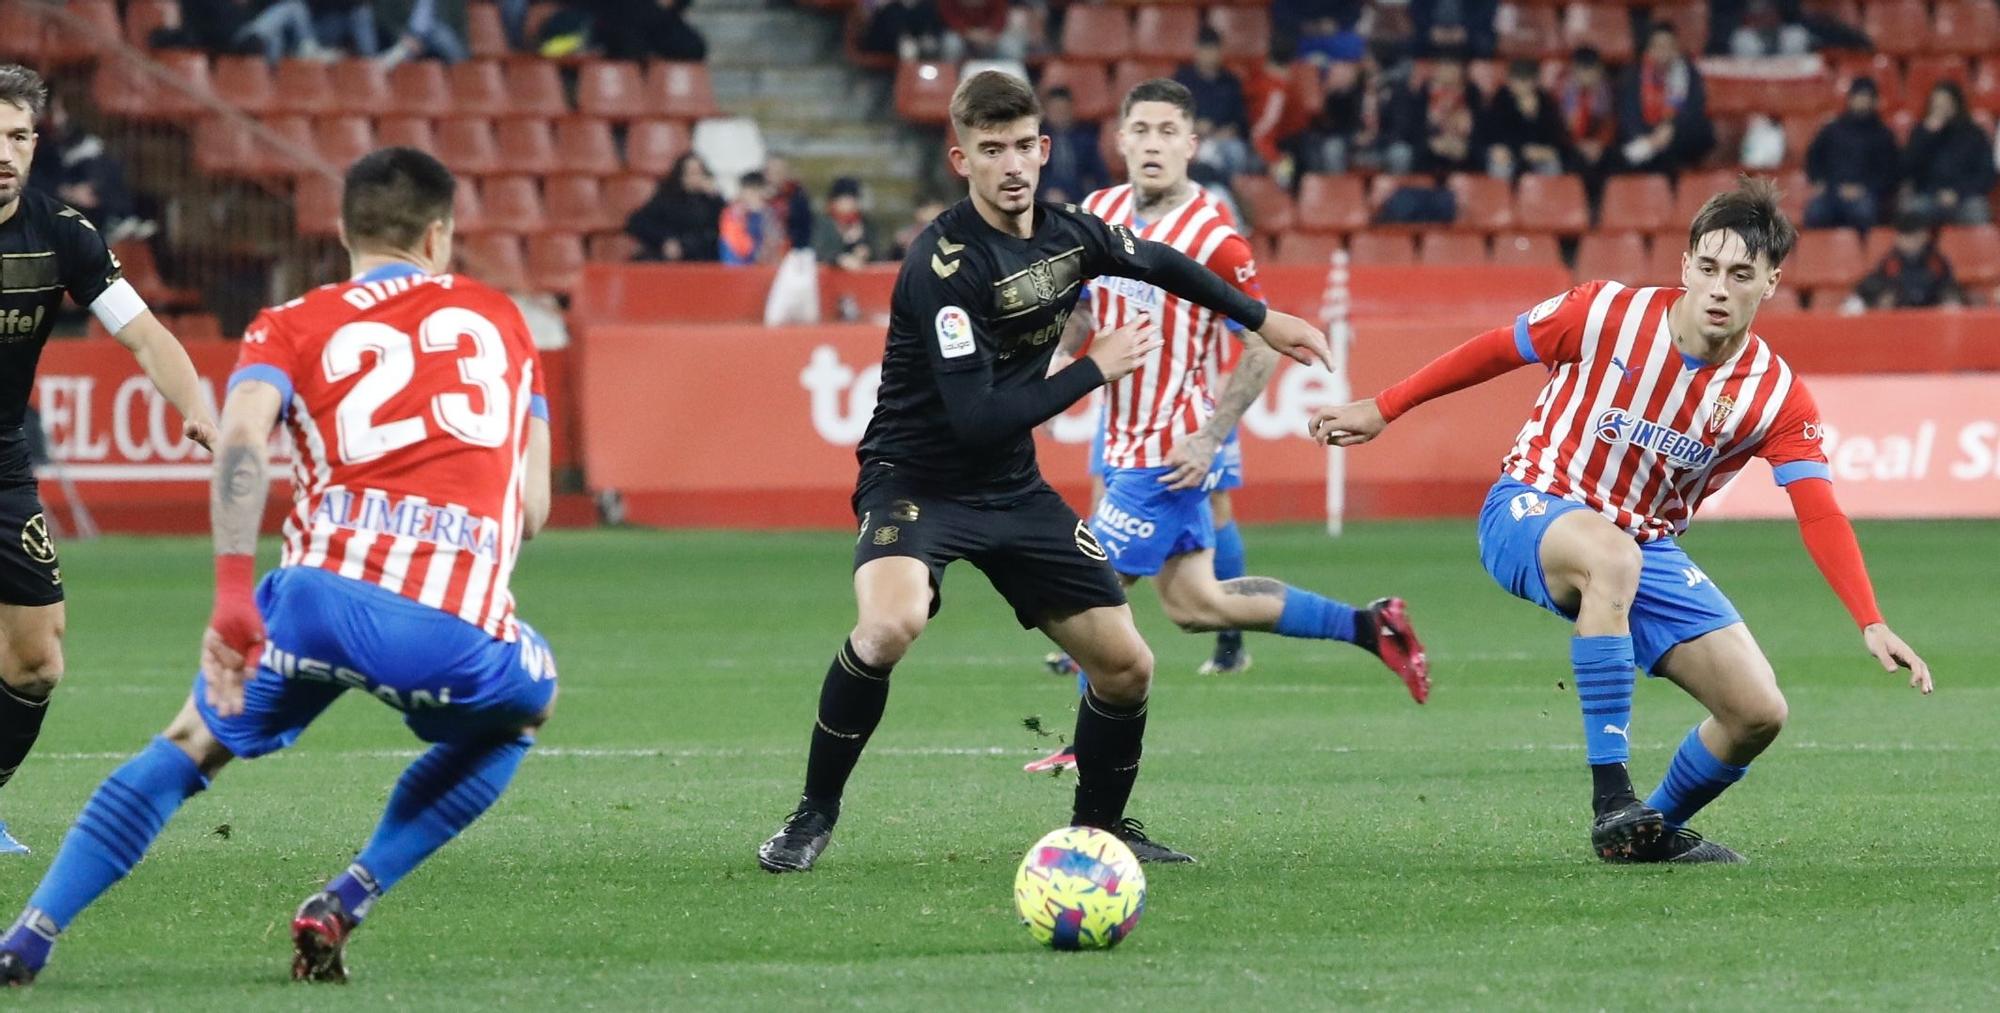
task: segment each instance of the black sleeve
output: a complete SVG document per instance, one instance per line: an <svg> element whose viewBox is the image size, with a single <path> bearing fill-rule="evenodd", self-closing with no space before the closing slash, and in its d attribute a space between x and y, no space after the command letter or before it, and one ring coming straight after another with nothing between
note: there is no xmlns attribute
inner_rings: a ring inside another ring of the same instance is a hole
<svg viewBox="0 0 2000 1013"><path fill-rule="evenodd" d="M1112 225L1079 209L1071 217L1085 237L1086 260L1085 271L1089 276L1117 276L1147 281L1175 295L1225 315L1252 332L1264 326L1268 308L1170 246L1139 238L1123 225Z"/></svg>
<svg viewBox="0 0 2000 1013"><path fill-rule="evenodd" d="M122 277L120 266L94 225L75 209L62 204L52 221L53 239L63 286L79 306L88 307Z"/></svg>

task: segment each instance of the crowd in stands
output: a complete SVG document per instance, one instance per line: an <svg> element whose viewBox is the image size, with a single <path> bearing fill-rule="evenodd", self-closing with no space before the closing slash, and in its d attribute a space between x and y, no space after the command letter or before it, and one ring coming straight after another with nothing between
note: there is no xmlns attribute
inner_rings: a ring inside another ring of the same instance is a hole
<svg viewBox="0 0 2000 1013"><path fill-rule="evenodd" d="M636 259L644 261L703 261L737 265L773 263L791 250L812 250L820 262L852 270L887 257L890 252L878 242L866 217L865 191L860 181L849 176L833 179L823 205L815 211L805 186L793 176L783 157L770 157L762 168L739 177L734 198L725 200L705 162L693 152L682 155L648 202L630 215L625 228L637 245Z"/></svg>
<svg viewBox="0 0 2000 1013"><path fill-rule="evenodd" d="M467 0L180 0L179 23L162 27L151 40L155 46L263 56L272 63L291 57L329 61L348 56L376 59L390 65L418 57L457 62L469 58ZM690 0L565 0L550 6L531 33L529 0L500 0L498 7L508 44L516 50L554 57L597 55L612 59L702 60L707 44L682 15Z"/></svg>

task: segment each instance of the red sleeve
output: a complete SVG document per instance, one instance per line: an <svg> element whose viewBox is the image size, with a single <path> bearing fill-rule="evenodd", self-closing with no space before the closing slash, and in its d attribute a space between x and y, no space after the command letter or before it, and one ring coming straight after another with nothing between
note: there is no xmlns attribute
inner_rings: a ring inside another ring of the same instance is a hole
<svg viewBox="0 0 2000 1013"><path fill-rule="evenodd" d="M296 349L289 331L281 323L277 312L266 308L247 327L240 345L237 362L227 382L230 389L243 380L255 380L271 384L282 392L285 408L287 412L294 392L295 377L299 376Z"/></svg>
<svg viewBox="0 0 2000 1013"><path fill-rule="evenodd" d="M1514 324L1513 336L1524 360L1552 366L1562 362L1574 362L1581 358L1583 336L1591 307L1606 283L1592 280L1539 304L1518 316Z"/></svg>
<svg viewBox="0 0 2000 1013"><path fill-rule="evenodd" d="M1883 621L1852 525L1840 509L1833 494L1831 481L1815 477L1792 482L1786 485L1807 551L1831 588L1850 613L1857 625L1863 628Z"/></svg>
<svg viewBox="0 0 2000 1013"><path fill-rule="evenodd" d="M1524 358L1517 345L1515 328L1498 328L1483 333L1444 354L1402 381L1380 392L1374 399L1386 422L1392 421L1424 402L1492 379L1532 361Z"/></svg>
<svg viewBox="0 0 2000 1013"><path fill-rule="evenodd" d="M1241 235L1232 232L1226 236L1202 262L1204 266L1252 299L1265 301L1251 247Z"/></svg>
<svg viewBox="0 0 2000 1013"><path fill-rule="evenodd" d="M1772 465L1774 478L1779 487L1787 487L1801 479L1816 478L1829 480L1833 477L1824 449L1824 428L1816 402L1802 381L1795 377L1777 416L1754 452L1755 456L1765 459Z"/></svg>

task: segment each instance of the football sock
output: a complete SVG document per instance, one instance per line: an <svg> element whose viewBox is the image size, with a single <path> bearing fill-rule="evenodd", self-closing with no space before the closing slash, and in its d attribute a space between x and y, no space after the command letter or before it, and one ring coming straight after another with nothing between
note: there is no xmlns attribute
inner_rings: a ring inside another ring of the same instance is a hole
<svg viewBox="0 0 2000 1013"><path fill-rule="evenodd" d="M837 818L844 787L870 736L879 724L886 707L891 668L871 665L861 661L850 640L845 643L829 668L822 686L818 715L812 735L803 799L804 804Z"/></svg>
<svg viewBox="0 0 2000 1013"><path fill-rule="evenodd" d="M18 952L38 969L55 937L84 909L136 865L167 822L185 800L205 788L208 783L190 756L161 736L111 774L93 794L68 833L43 880L28 901L28 909L0 942L0 948Z"/></svg>
<svg viewBox="0 0 2000 1013"><path fill-rule="evenodd" d="M1356 609L1348 605L1298 588L1286 587L1282 611L1272 631L1286 637L1345 641L1351 643L1356 641Z"/></svg>
<svg viewBox="0 0 2000 1013"><path fill-rule="evenodd" d="M1244 544L1238 525L1234 521L1216 529L1213 563L1215 575L1219 581L1232 580L1246 575L1246 561Z"/></svg>
<svg viewBox="0 0 2000 1013"><path fill-rule="evenodd" d="M328 883L327 889L341 897L349 915L357 921L365 917L374 900L475 821L496 802L507 787L534 740L527 735L504 739L435 744L407 768L390 795L382 820L351 868Z"/></svg>
<svg viewBox="0 0 2000 1013"><path fill-rule="evenodd" d="M1078 782L1075 790L1073 822L1109 830L1122 818L1137 777L1140 764L1147 711L1145 701L1129 707L1109 704L1087 690L1081 699L1073 742Z"/></svg>
<svg viewBox="0 0 2000 1013"><path fill-rule="evenodd" d="M38 737L48 708L49 698L32 699L9 687L0 684L0 786L4 786L13 776L32 748Z"/></svg>
<svg viewBox="0 0 2000 1013"><path fill-rule="evenodd" d="M1628 729L1630 724L1635 681L1633 644L1629 636L1579 636L1572 639L1572 666L1581 710L1588 760L1591 765L1624 764L1629 761Z"/></svg>
<svg viewBox="0 0 2000 1013"><path fill-rule="evenodd" d="M1661 783L1647 800L1648 805L1661 812L1670 828L1679 828L1732 784L1743 779L1749 766L1728 764L1713 755L1701 739L1698 724L1682 741Z"/></svg>

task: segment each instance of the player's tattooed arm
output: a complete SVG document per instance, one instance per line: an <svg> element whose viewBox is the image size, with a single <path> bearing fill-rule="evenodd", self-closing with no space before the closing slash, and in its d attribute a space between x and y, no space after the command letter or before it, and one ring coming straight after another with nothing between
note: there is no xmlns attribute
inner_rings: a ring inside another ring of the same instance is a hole
<svg viewBox="0 0 2000 1013"><path fill-rule="evenodd" d="M1225 382L1212 416L1202 428L1172 448L1165 462L1173 468L1159 480L1173 490L1196 489L1206 481L1216 453L1249 406L1261 395L1277 365L1278 354L1253 332L1245 331L1240 333L1245 347L1243 355Z"/></svg>
<svg viewBox="0 0 2000 1013"><path fill-rule="evenodd" d="M1283 597L1288 587L1281 581L1266 577L1249 576L1222 582L1221 586L1225 594L1249 597L1258 596L1270 596Z"/></svg>
<svg viewBox="0 0 2000 1013"><path fill-rule="evenodd" d="M268 437L282 407L283 394L271 384L255 380L240 381L228 394L222 415L216 452L217 458L211 488L211 522L217 554L254 554L259 526L268 495Z"/></svg>

